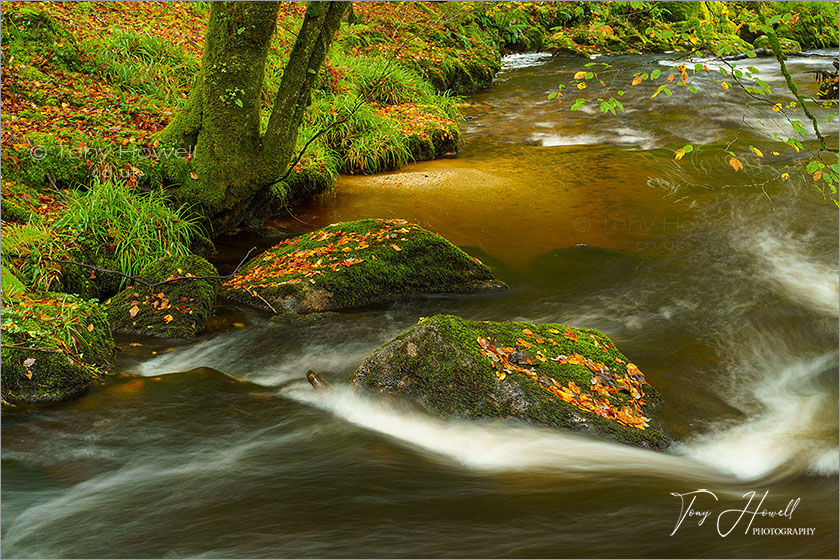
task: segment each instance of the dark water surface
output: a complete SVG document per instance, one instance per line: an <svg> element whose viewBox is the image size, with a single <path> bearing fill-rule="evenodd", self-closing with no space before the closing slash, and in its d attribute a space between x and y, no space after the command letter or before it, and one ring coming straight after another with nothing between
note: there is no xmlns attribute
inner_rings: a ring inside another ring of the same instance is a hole
<svg viewBox="0 0 840 560"><path fill-rule="evenodd" d="M563 110L545 94L582 67L583 61L527 55L509 58L492 89L470 97L465 146L459 158L414 164L398 172L370 177L342 177L334 195L312 205L282 224L302 232L345 219L403 217L439 232L491 265L511 289L494 295L430 297L353 311L315 321L272 322L261 313L223 303L206 336L192 342L123 338L117 376L80 399L51 408L5 414L2 429L2 554L10 557L838 557L838 228L836 211L795 171L788 182L771 181L773 166L796 162L796 152L771 145L782 118L721 89L711 76L697 76L701 94L648 99L653 91L627 87L626 113L616 117ZM665 421L684 443L669 453L657 453L559 432L522 426L442 421L340 389L328 394L314 392L302 379L309 367L340 384L365 356L423 317L442 311L477 319L551 321L603 329L636 362L666 399ZM712 512L702 526L691 516L674 532L680 512L679 494L700 489L715 493L699 495L694 509ZM746 171L732 172L722 148L737 136L737 146L756 145L766 158L741 156ZM602 57L624 73L651 67L666 56ZM789 65L810 95L816 91L805 71L829 66L825 59L794 58ZM783 86L771 60L751 61L774 88ZM754 535L753 528L813 528L810 535ZM752 511L783 509L799 498L790 517L752 516ZM676 163L672 154L686 142L704 146ZM832 144L837 144L837 124L825 125Z"/></svg>

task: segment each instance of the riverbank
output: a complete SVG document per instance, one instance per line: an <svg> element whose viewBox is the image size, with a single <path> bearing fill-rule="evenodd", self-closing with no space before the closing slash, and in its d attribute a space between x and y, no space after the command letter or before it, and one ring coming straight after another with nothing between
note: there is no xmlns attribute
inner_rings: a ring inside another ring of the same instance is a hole
<svg viewBox="0 0 840 560"><path fill-rule="evenodd" d="M337 113L348 120L312 142L285 183L278 185L269 199L279 213L288 204L331 189L339 173L366 174L396 169L407 163L456 154L461 140L458 96L488 87L499 68L502 53L545 50L560 55L705 50L726 55L750 49L759 37L749 29L760 18L753 6L731 2L492 3L357 3L342 25L315 91L298 139L299 149L316 136ZM58 203L97 180L113 178L147 189L158 189L163 182L161 160L173 155L157 153L154 137L183 106L199 66L209 5L205 2L124 4L118 3L8 3L3 8L3 197L6 220L24 222ZM790 21L777 23L778 36L803 49L837 45L837 29L830 20L837 3L819 2L799 5ZM263 122L303 14L304 5L284 2L268 59L264 93ZM770 4L764 17L777 17L786 8Z"/></svg>

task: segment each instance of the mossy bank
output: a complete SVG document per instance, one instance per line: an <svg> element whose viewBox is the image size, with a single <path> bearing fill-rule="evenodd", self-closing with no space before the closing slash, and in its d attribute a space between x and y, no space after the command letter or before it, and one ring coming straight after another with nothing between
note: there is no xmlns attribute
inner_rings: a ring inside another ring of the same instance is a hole
<svg viewBox="0 0 840 560"><path fill-rule="evenodd" d="M672 441L655 417L663 405L660 395L645 379L641 371L601 332L594 329L572 328L566 325L517 322L483 322L469 321L453 316L440 315L424 320L368 357L349 378L357 386L383 393L402 395L432 413L447 417L478 419L513 419L591 434L646 448L665 449Z"/></svg>
<svg viewBox="0 0 840 560"><path fill-rule="evenodd" d="M12 295L4 293L3 301L2 336L2 405L59 401L81 394L99 377L114 366L115 343L104 310L97 303L65 294L47 292L35 294L19 293Z"/></svg>
<svg viewBox="0 0 840 560"><path fill-rule="evenodd" d="M495 280L490 269L439 235L403 220L367 219L335 224L308 234L286 240L252 260L235 276L223 284L223 295L236 301L275 312L305 313L346 308L384 301L400 296L427 293L463 292L472 290L505 287Z"/></svg>

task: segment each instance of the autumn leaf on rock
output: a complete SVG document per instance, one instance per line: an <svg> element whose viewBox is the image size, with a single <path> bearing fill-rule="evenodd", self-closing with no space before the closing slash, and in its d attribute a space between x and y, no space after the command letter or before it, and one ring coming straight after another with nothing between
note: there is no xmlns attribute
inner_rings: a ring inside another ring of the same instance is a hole
<svg viewBox="0 0 840 560"><path fill-rule="evenodd" d="M634 86L635 86L642 82L643 80L642 76L636 76L633 80L631 85Z"/></svg>

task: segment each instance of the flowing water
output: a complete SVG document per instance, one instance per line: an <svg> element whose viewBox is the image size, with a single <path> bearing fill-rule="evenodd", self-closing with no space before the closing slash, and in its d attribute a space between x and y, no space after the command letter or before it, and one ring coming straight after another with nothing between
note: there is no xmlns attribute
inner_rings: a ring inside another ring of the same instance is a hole
<svg viewBox="0 0 840 560"><path fill-rule="evenodd" d="M398 172L368 177L342 177L334 194L281 223L299 232L360 217L406 218L439 232L492 266L511 289L505 293L429 297L366 308L310 321L271 322L264 314L222 302L206 336L187 342L123 337L117 375L75 401L45 409L5 414L2 428L2 553L14 557L838 557L838 228L836 211L795 171L788 182L773 181L773 165L796 164L797 153L770 145L783 125L780 116L716 84L714 74L696 76L701 94L650 97L651 89L629 88L623 99L627 112L615 117L588 110L569 112L575 94L568 93L562 106L545 95L583 66L581 60L522 55L508 58L492 89L469 98L464 147L458 158L413 164ZM365 356L423 317L442 311L474 319L549 321L601 328L639 365L667 402L662 418L682 443L665 454L524 425L445 421L403 409L398 402L359 395L342 386L332 393L314 392L302 378L309 367L339 385ZM600 57L624 74L669 63L663 55ZM789 65L808 95L816 91L806 71L829 66L825 58L794 58ZM766 158L741 156L747 169L735 174L723 149L736 137L738 146L756 145ZM709 519L690 515L679 526L681 494L703 489L692 509L710 511ZM771 60L750 61L776 90L783 86ZM812 528L807 535L755 535L752 528ZM753 516L752 511L783 510L798 499L788 517ZM686 142L701 146L679 162L672 154ZM230 243L221 261L237 262L242 244ZM837 126L824 124L831 144L837 145Z"/></svg>

